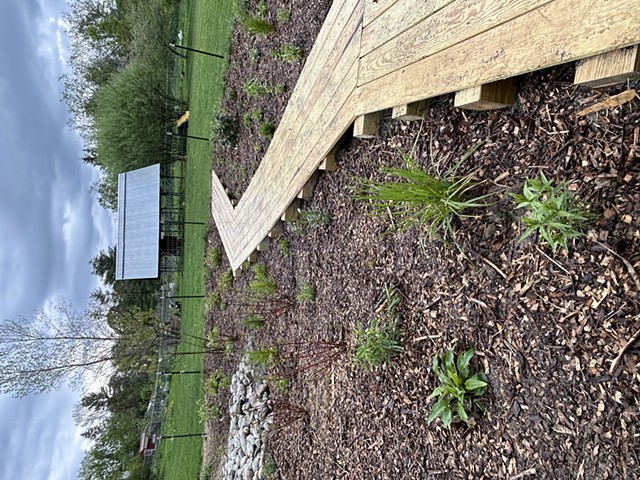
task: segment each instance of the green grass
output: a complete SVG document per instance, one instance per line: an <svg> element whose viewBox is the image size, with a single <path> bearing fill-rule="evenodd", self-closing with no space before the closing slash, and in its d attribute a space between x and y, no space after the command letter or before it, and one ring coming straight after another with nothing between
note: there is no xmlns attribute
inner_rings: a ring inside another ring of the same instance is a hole
<svg viewBox="0 0 640 480"><path fill-rule="evenodd" d="M185 76L188 84L190 118L189 123L189 134L198 136L209 137L211 119L217 114L224 91L224 77L228 61L194 53L188 63L189 69ZM228 56L233 20L236 13L236 1L210 3L204 0L192 0L190 7L183 9L182 14L190 16L187 22L182 21L185 38L184 45ZM169 405L162 431L162 435L201 433L204 427L195 404L203 401L203 375L177 375L172 378L169 397ZM208 222L210 214L211 183L211 146L209 142L190 139L188 143L189 160L187 164L185 210L186 220ZM158 462L158 478L170 480L192 480L199 477L202 459L202 438L195 437L161 441ZM201 226L192 225L187 228L185 235L184 273L180 285L180 295L200 295L204 293L205 283L205 270L204 266L206 230ZM182 328L188 334L202 336L204 332L204 299L190 299L182 302ZM177 356L173 366L174 370L202 370L204 360L202 355ZM191 346L180 344L177 351L189 351Z"/></svg>

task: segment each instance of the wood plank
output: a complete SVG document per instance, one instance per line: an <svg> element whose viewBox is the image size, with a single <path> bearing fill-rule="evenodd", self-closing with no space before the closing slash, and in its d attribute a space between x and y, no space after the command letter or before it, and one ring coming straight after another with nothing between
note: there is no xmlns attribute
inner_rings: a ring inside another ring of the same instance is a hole
<svg viewBox="0 0 640 480"><path fill-rule="evenodd" d="M299 192L297 197L304 200L311 200L313 197L313 193L319 177L318 173L314 172L309 178L303 187Z"/></svg>
<svg viewBox="0 0 640 480"><path fill-rule="evenodd" d="M284 211L281 216L281 220L287 222L291 222L295 221L298 217L299 213L299 207L300 203L298 199L294 199Z"/></svg>
<svg viewBox="0 0 640 480"><path fill-rule="evenodd" d="M381 112L374 112L362 115L361 115L355 119L354 123L353 136L357 138L365 139L374 138L378 136L381 119Z"/></svg>
<svg viewBox="0 0 640 480"><path fill-rule="evenodd" d="M351 5L352 10L342 9L339 21L332 27L339 28L339 37L332 42L328 42L327 47L331 51L325 53L324 63L320 64L314 63L311 69L305 68L291 97L280 124L289 126L280 129L276 133L265 156L238 205L237 209L244 209L246 204L254 204L252 195L260 189L252 187L268 181L274 170L281 161L282 156L291 157L291 144L299 137L303 122L302 118L310 118L313 114L313 110L318 103L327 101L327 95L331 93L331 89L336 83L336 72L338 77L348 70L352 63L357 57L359 46L359 35L353 35L361 29L363 10L363 3L352 2L346 2Z"/></svg>
<svg viewBox="0 0 640 480"><path fill-rule="evenodd" d="M411 29L404 32L363 57L359 77L359 86L458 44L551 2L553 0L511 0L507 2L495 0L459 0L438 11L421 22ZM473 61L476 54L473 50L469 50L466 55L456 58L457 62ZM437 70L447 70L452 66L448 64L439 64ZM531 29L521 33L526 39L531 35ZM535 56L536 52L530 51L530 56ZM536 17L537 23L544 24ZM495 49L495 43L490 46ZM424 94L423 98L430 97Z"/></svg>
<svg viewBox="0 0 640 480"><path fill-rule="evenodd" d="M424 119L428 114L430 109L431 99L427 100L424 100L394 107L392 111L392 119L402 121L418 121Z"/></svg>
<svg viewBox="0 0 640 480"><path fill-rule="evenodd" d="M356 92L358 106L355 114L361 114L448 93L568 62L639 43L640 31L638 20L640 16L640 2L628 2L624 0L610 0L606 2L581 2L577 4L570 0L557 0L436 54L430 56L359 87ZM591 33L587 38L583 33L587 31Z"/></svg>
<svg viewBox="0 0 640 480"><path fill-rule="evenodd" d="M273 238L271 239L276 239L280 237L282 233L282 221L278 220L277 220L275 224L272 227L269 233L269 237Z"/></svg>
<svg viewBox="0 0 640 480"><path fill-rule="evenodd" d="M363 31L361 45L361 57L397 36L453 2L455 0L429 0L413 1L411 7L407 7L407 0L395 3L372 21L367 24L365 8L365 27Z"/></svg>
<svg viewBox="0 0 640 480"><path fill-rule="evenodd" d="M477 86L456 92L454 102L454 107L471 110L484 111L504 108L511 105L515 102L516 94L516 88L513 79L506 79L486 84Z"/></svg>
<svg viewBox="0 0 640 480"><path fill-rule="evenodd" d="M336 154L338 149L337 143L331 150L324 158L318 168L325 171L332 172L336 172L337 168Z"/></svg>
<svg viewBox="0 0 640 480"><path fill-rule="evenodd" d="M624 49L623 48L585 59L577 63L574 81L575 84L588 86L593 88L609 86L635 79L640 78L640 53L638 44Z"/></svg>
<svg viewBox="0 0 640 480"><path fill-rule="evenodd" d="M366 26L377 18L393 5L399 1L397 0L366 0L365 4L364 25Z"/></svg>

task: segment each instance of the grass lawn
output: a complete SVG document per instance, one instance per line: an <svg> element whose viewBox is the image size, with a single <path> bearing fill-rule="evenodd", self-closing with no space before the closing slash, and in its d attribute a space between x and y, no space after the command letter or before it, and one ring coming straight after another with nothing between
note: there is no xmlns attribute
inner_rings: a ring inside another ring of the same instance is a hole
<svg viewBox="0 0 640 480"><path fill-rule="evenodd" d="M211 181L211 147L209 142L190 139L188 145L185 209L186 221L203 221L206 225L186 225L184 252L184 271L180 287L180 295L204 295L204 260L206 228L210 215ZM189 134L209 138L211 133L211 120L219 107L224 89L224 75L228 61L196 53L190 53L188 70L185 79L188 83L189 95L188 107L190 111ZM182 10L184 44L194 48L224 55L228 54L235 10L235 1L184 0L187 7ZM202 375L176 375L172 379L166 420L162 432L164 436L202 432L204 427L198 411L203 400ZM166 439L160 446L159 470L160 478L171 480L197 479L200 472L202 452L202 437ZM186 333L202 336L204 332L204 299L185 299L182 303L182 328ZM201 370L203 365L203 355L178 355L174 363L173 370ZM194 347L180 344L178 351L191 351Z"/></svg>

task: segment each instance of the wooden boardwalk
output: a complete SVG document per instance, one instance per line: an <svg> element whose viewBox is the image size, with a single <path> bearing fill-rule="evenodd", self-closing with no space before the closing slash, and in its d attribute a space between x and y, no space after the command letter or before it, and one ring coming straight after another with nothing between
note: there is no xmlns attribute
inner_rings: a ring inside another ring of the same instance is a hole
<svg viewBox="0 0 640 480"><path fill-rule="evenodd" d="M622 55L616 50L640 44L640 0L335 0L303 69L271 144L249 186L236 206L232 206L219 179L214 172L212 182L212 213L232 268L236 271L260 248L264 248L270 233L276 235L283 215L295 215L295 203L308 182L331 154L335 144L355 121L354 134L374 135L380 110L395 107L419 114L425 105L417 102L445 94L456 93L456 105L479 109L500 107L516 94L507 80L524 73L586 58L582 76L597 75L601 83L611 69L609 56L629 58L631 72L617 73L622 80L638 69L637 49L624 50Z"/></svg>

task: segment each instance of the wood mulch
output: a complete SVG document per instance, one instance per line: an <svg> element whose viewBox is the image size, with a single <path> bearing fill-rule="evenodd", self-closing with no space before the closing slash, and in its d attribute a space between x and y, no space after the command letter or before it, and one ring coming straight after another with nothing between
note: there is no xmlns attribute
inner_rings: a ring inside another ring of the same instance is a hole
<svg viewBox="0 0 640 480"><path fill-rule="evenodd" d="M278 240L260 258L278 283L279 292L292 298L306 282L316 286L316 303L299 303L257 331L245 328L240 321L247 311L236 305L254 276L245 268L230 291L221 291L228 308L211 313L206 322L241 336L233 356L207 358L207 369L224 368L232 373L244 350L281 343L320 340L348 342L348 352L331 365L297 374L280 398L309 411L309 419L271 433L268 446L277 466L276 479L433 479L466 478L632 479L640 473L640 372L640 342L628 348L615 371L610 371L614 359L640 329L640 247L640 102L636 100L582 117L577 111L640 83L595 90L572 85L574 65L567 65L519 77L517 103L500 111L478 113L453 109L451 96L437 98L424 123L398 123L385 116L379 138L367 140L346 139L337 156L339 171L321 175L313 199L302 208L330 214L330 224L313 224L305 231L288 225L282 238L288 242L290 254L285 256ZM483 142L472 158L461 167L461 174L475 170L486 192L496 192L494 205L455 225L460 249L427 240L419 228L389 235L390 217L372 217L366 204L351 197L355 176L380 180L379 166L401 166L401 154L409 152L427 171L449 167L479 142ZM258 107L276 123L286 104L286 95L251 100L241 90L245 81L254 77L293 86L303 64L290 66L264 53L278 43L299 43L307 54L331 2L272 2L268 2L272 19L279 8L291 8L292 19L266 39L256 38L236 29L223 109L240 122L240 142L236 150L215 149L214 170L237 197L241 195L261 158L254 145L268 146L253 124L245 129L242 114ZM574 193L600 210L603 217L565 251L554 253L535 236L518 243L524 228L508 192L519 192L525 180L541 173L560 181L571 180ZM477 415L474 429L457 424L450 429L425 421L433 401L427 397L438 384L430 366L433 355L454 346L457 351L473 347L490 381L485 414ZM366 372L353 364L354 329L372 322L387 284L400 290L401 337L405 350L392 365ZM205 452L219 452L226 443L225 420L210 423ZM208 290L220 290L216 280L228 267L227 263L209 274ZM264 52L257 64L248 62L250 50L256 46ZM213 223L208 240L211 246L221 245Z"/></svg>

